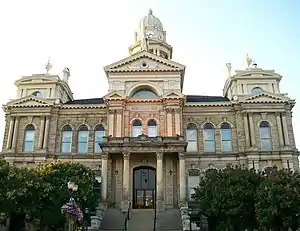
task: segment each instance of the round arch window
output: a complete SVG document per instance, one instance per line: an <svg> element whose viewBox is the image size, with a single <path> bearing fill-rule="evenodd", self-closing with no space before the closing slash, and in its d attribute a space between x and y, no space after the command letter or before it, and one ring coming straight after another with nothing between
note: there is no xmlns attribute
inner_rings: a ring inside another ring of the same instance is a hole
<svg viewBox="0 0 300 231"><path fill-rule="evenodd" d="M254 87L251 92L254 94L260 93L263 92L263 89L259 87Z"/></svg>
<svg viewBox="0 0 300 231"><path fill-rule="evenodd" d="M139 90L132 95L133 98L157 98L157 95L152 91L148 89L141 89Z"/></svg>

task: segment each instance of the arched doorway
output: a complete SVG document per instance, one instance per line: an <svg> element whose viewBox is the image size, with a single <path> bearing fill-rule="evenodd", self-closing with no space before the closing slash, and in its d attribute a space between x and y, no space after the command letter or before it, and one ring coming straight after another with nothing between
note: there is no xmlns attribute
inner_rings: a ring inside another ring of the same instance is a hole
<svg viewBox="0 0 300 231"><path fill-rule="evenodd" d="M143 209L147 208L151 209L154 208L156 200L155 201L156 193L156 172L154 168L146 166L139 166L141 167L134 168L133 171L133 208L138 208Z"/></svg>

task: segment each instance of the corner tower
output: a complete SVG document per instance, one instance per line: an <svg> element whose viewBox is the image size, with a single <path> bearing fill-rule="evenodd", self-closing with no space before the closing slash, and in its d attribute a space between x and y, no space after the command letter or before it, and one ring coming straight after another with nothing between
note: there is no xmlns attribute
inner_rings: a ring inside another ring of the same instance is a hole
<svg viewBox="0 0 300 231"><path fill-rule="evenodd" d="M147 16L146 16L140 21L138 29L135 33L135 39L134 44L129 47L129 55L133 55L142 51L147 51L156 55L162 57L166 59L172 59L172 48L166 41L166 31L164 31L163 26L159 19L153 15L151 8Z"/></svg>

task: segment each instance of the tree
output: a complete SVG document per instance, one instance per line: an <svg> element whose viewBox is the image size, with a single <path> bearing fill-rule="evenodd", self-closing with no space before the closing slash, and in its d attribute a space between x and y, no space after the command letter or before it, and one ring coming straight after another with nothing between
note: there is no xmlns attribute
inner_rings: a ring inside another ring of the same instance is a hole
<svg viewBox="0 0 300 231"><path fill-rule="evenodd" d="M261 179L260 175L251 170L245 170L238 167L234 168L229 167L222 170L215 170L213 169L206 171L205 175L200 182L199 188L197 187L193 196L194 199L199 202L203 214L208 217L209 230L236 230L253 229L257 226L254 212L255 208L254 196Z"/></svg>
<svg viewBox="0 0 300 231"><path fill-rule="evenodd" d="M299 224L300 192L300 177L299 173L294 173L288 170L280 170L278 171L274 170L265 175L265 179L260 185L256 193L256 217L260 228L265 229L277 231L284 230L290 230L288 229L296 230L299 228Z"/></svg>

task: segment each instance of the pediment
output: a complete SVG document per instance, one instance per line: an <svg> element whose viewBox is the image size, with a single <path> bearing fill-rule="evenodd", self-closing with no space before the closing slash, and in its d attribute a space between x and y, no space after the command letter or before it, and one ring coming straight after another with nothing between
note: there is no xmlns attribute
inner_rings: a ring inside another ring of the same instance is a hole
<svg viewBox="0 0 300 231"><path fill-rule="evenodd" d="M151 53L145 51L140 53L136 54L112 64L105 67L104 69L106 73L115 72L137 72L158 71L179 71L183 72L185 68L186 67L182 65L173 61L160 57Z"/></svg>
<svg viewBox="0 0 300 231"><path fill-rule="evenodd" d="M252 102L285 102L291 100L287 97L282 95L273 94L268 92L264 92L256 94L253 95L249 95L244 97L239 100L241 102L247 102L251 103Z"/></svg>
<svg viewBox="0 0 300 231"><path fill-rule="evenodd" d="M59 77L55 75L36 74L35 74L31 76L24 76L16 81L15 80L15 85L25 84L40 83L48 83L57 82L59 81Z"/></svg>
<svg viewBox="0 0 300 231"><path fill-rule="evenodd" d="M105 96L104 97L105 100L110 100L114 99L114 100L118 99L122 99L126 97L121 93L116 91L114 91L110 93Z"/></svg>
<svg viewBox="0 0 300 231"><path fill-rule="evenodd" d="M46 99L42 99L42 98L30 95L20 99L13 100L7 103L6 106L13 107L20 107L25 106L23 107L30 106L50 106L54 104L54 102Z"/></svg>
<svg viewBox="0 0 300 231"><path fill-rule="evenodd" d="M177 98L183 98L184 96L182 93L173 91L169 91L171 92L168 92L164 94L163 93L163 98L174 98L172 99Z"/></svg>

